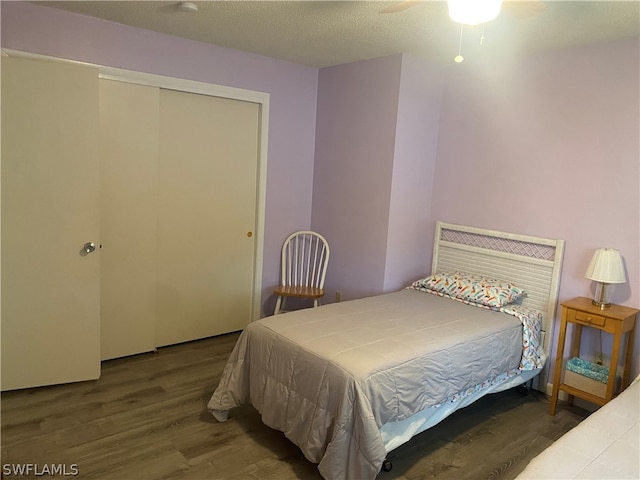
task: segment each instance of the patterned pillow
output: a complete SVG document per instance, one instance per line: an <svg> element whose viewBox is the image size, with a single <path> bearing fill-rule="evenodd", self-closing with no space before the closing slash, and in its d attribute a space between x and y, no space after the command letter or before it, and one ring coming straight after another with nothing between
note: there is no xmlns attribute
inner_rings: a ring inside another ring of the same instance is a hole
<svg viewBox="0 0 640 480"><path fill-rule="evenodd" d="M512 303L525 296L526 292L510 282L498 280L464 272L441 272L417 281L411 287L428 290L441 295L445 295L466 302L474 303L492 308L498 308Z"/></svg>

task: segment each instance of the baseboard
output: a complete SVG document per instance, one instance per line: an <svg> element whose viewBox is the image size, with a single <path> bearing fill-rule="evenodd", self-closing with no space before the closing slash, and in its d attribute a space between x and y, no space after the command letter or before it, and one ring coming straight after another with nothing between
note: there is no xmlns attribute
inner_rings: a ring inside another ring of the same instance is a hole
<svg viewBox="0 0 640 480"><path fill-rule="evenodd" d="M553 384L549 383L546 384L546 389L545 393L550 397L551 397L553 389ZM565 391L560 391L558 396L558 400L565 401L567 400L568 396Z"/></svg>

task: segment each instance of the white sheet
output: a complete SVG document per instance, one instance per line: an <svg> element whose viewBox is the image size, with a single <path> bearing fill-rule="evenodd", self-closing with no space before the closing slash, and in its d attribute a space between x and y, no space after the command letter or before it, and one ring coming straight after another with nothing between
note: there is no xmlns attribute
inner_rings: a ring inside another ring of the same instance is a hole
<svg viewBox="0 0 640 480"><path fill-rule="evenodd" d="M516 480L569 479L640 479L640 377L639 375L630 386L617 397L596 411L574 428L568 432L530 462L523 472L518 476Z"/></svg>

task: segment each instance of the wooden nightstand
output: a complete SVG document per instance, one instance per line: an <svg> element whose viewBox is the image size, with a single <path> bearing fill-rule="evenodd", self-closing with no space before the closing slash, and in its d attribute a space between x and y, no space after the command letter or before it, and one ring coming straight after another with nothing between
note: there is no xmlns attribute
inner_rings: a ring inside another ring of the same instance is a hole
<svg viewBox="0 0 640 480"><path fill-rule="evenodd" d="M624 306L614 305L603 309L592 304L592 300L584 297L579 297L562 303L562 315L555 363L550 415L555 415L559 392L564 391L569 395L568 401L571 405L575 396L601 406L605 404L614 397L616 380L616 373L623 335L627 333L625 358L622 375L621 391L629 385L633 349L636 315L640 310ZM571 347L571 357L578 357L583 326L597 329L614 335L609 367L609 373L605 396L601 397L580 389L561 383L561 374L563 370L564 358L564 351L567 326L570 322L575 325Z"/></svg>

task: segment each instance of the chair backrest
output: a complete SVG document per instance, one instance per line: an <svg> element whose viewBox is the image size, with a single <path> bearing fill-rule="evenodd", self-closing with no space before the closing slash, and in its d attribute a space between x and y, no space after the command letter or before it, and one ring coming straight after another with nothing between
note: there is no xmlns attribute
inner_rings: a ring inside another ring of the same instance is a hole
<svg viewBox="0 0 640 480"><path fill-rule="evenodd" d="M282 248L281 265L281 286L307 286L323 289L330 252L328 243L324 237L318 233L311 231L299 231L290 235L285 241Z"/></svg>

